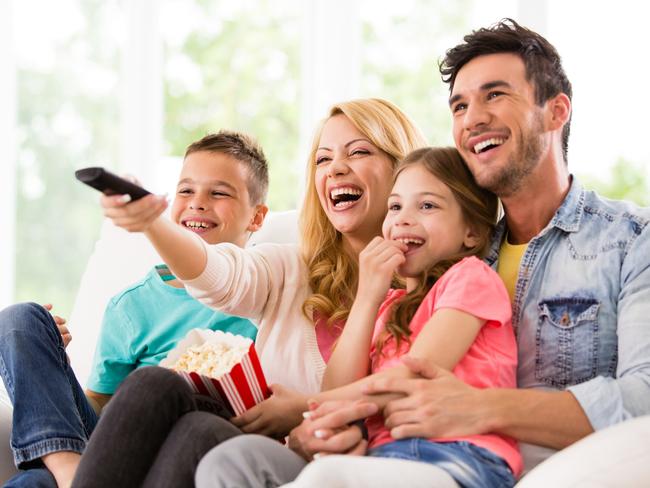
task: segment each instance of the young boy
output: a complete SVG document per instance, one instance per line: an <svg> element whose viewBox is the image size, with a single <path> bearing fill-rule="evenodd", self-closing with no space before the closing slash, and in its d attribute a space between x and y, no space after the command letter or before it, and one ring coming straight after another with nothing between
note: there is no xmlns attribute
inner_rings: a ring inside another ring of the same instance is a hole
<svg viewBox="0 0 650 488"><path fill-rule="evenodd" d="M107 306L85 395L67 361L65 349L70 338L62 319L51 316L46 308L33 304L14 305L0 312L0 366L0 374L14 406L11 445L16 465L23 470L4 486L69 486L86 443L97 421L97 413L106 404L125 377L138 367L157 364L191 328L200 327L226 331L255 338L256 330L248 320L227 315L204 306L190 296L163 264L151 270L144 279L114 297ZM243 247L251 234L260 228L268 209L264 204L268 183L268 167L263 152L253 139L240 133L221 131L191 144L186 152L171 212L172 220L210 243L229 242Z"/></svg>

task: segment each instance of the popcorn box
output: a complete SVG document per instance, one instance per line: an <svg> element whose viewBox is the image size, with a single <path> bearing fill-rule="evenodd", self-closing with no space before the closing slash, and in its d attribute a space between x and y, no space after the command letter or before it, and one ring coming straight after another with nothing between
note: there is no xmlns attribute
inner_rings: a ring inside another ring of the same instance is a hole
<svg viewBox="0 0 650 488"><path fill-rule="evenodd" d="M271 393L268 387L252 340L245 337L222 332L202 329L192 329L185 336L159 365L173 370L183 377L196 393L211 397L226 404L236 415L240 415L258 403L269 397Z"/></svg>

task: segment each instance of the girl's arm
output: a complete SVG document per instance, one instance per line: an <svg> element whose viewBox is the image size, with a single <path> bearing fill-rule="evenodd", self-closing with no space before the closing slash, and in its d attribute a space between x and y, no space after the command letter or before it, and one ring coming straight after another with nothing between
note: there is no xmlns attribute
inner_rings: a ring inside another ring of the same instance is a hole
<svg viewBox="0 0 650 488"><path fill-rule="evenodd" d="M378 310L386 295L396 269L404 260L403 252L406 246L400 242L386 240L376 236L359 255L359 282L356 297L342 333L337 342L326 368L321 387L323 391L342 386L367 376L369 371L371 343Z"/></svg>
<svg viewBox="0 0 650 488"><path fill-rule="evenodd" d="M419 358L448 370L452 370L468 351L485 321L471 314L454 309L440 309L433 314L414 342L408 356ZM373 381L383 378L413 378L417 376L403 365L399 365L371 375L347 385L329 391L325 391L315 396L315 400L320 403L329 400L352 400L361 399L374 403L381 409L392 399L404 396L399 394L368 395L364 393L366 385Z"/></svg>
<svg viewBox="0 0 650 488"><path fill-rule="evenodd" d="M104 215L112 220L115 225L123 228L130 232L143 232L153 245L162 259L169 267L176 277L182 280L188 280L198 277L206 267L207 259L205 248L200 237L186 230L161 215L167 206L166 197L157 195L149 195L143 198L133 202L124 201L123 196L102 196L101 204L104 209Z"/></svg>

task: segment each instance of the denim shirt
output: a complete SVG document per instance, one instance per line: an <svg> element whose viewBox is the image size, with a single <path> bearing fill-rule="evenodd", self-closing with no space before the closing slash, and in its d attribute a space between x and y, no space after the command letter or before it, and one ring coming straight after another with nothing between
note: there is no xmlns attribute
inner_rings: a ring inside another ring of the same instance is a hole
<svg viewBox="0 0 650 488"><path fill-rule="evenodd" d="M571 391L585 412L593 428L597 430L630 418L650 413L650 225L650 209L637 207L628 202L605 200L592 191L585 191L574 177L571 187L562 204L546 228L530 241L520 264L513 305L513 325L517 334L518 352L518 387L523 388L546 388ZM505 218L499 222L486 262L496 268L500 246L506 231Z"/></svg>

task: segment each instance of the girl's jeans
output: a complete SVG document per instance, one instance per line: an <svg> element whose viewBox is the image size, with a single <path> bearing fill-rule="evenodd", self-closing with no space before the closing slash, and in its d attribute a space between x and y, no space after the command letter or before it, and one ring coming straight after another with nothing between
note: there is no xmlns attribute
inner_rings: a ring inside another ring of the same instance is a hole
<svg viewBox="0 0 650 488"><path fill-rule="evenodd" d="M516 481L512 472L504 460L487 450L464 441L439 443L420 438L409 438L385 444L373 449L369 452L369 456L393 458L431 463L448 472L462 488L505 488L514 486Z"/></svg>

